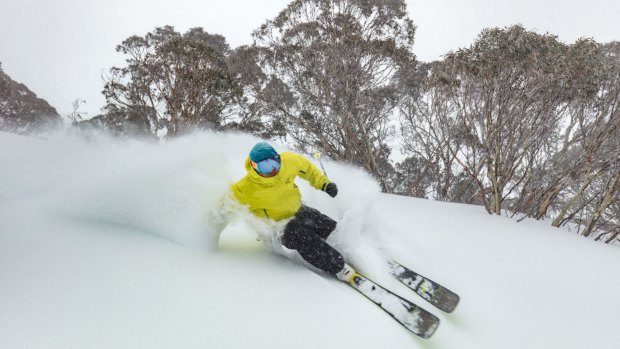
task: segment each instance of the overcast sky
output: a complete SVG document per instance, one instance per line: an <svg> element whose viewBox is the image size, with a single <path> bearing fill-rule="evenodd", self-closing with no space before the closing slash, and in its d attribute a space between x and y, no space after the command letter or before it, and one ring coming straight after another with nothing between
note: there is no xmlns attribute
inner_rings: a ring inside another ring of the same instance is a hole
<svg viewBox="0 0 620 349"><path fill-rule="evenodd" d="M275 17L291 0L174 0L0 0L0 60L4 71L17 81L25 84L40 97L46 99L63 115L70 113L72 101L78 98L84 99L88 102L82 109L91 117L98 113L103 104L101 75L111 67L123 65L123 57L115 51L115 46L133 34L143 35L158 26L172 25L181 33L192 27L203 27L206 31L224 35L232 48L250 43L252 31L266 20ZM600 42L620 40L620 26L618 19L620 0L407 0L409 14L417 26L415 52L420 60L428 61L437 59L446 52L470 45L483 28L498 26L502 27L520 23L528 29L543 33L547 32L555 34L564 42L572 42L580 37L591 37Z"/></svg>

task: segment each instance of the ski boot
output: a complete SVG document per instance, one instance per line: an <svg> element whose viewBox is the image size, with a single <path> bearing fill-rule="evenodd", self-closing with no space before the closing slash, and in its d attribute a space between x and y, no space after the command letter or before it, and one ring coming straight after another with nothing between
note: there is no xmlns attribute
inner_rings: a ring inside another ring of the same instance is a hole
<svg viewBox="0 0 620 349"><path fill-rule="evenodd" d="M353 285L355 276L358 275L352 267L345 263L343 269L335 275L340 280Z"/></svg>

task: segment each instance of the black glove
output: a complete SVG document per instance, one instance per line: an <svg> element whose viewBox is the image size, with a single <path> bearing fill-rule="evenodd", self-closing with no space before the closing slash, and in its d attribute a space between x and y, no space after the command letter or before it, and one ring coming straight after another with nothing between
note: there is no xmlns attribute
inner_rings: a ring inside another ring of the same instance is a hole
<svg viewBox="0 0 620 349"><path fill-rule="evenodd" d="M334 197L337 195L338 191L338 189L335 183L331 182L324 187L324 191L333 198Z"/></svg>

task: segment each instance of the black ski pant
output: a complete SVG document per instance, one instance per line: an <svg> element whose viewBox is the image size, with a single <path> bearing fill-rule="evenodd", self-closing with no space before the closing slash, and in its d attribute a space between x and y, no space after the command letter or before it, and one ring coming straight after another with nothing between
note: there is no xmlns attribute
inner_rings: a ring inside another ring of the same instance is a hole
<svg viewBox="0 0 620 349"><path fill-rule="evenodd" d="M289 223L285 227L282 239L282 243L286 248L297 250L303 259L315 267L324 271L330 274L335 274L342 270L344 266L344 260L341 254L331 246L324 241L336 227L337 222L313 208L303 205L300 209Z"/></svg>

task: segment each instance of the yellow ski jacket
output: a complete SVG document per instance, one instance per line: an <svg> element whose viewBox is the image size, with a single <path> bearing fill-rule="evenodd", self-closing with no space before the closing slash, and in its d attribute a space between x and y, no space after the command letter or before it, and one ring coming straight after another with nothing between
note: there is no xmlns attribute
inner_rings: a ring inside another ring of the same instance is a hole
<svg viewBox="0 0 620 349"><path fill-rule="evenodd" d="M289 218L295 215L301 206L301 194L294 180L298 176L306 180L316 189L322 190L330 181L320 170L305 157L291 152L280 153L281 165L279 173L275 176L266 178L259 175L251 166L249 156L245 162L246 176L230 187L236 199L241 203L249 206L250 211L257 216L278 220Z"/></svg>

